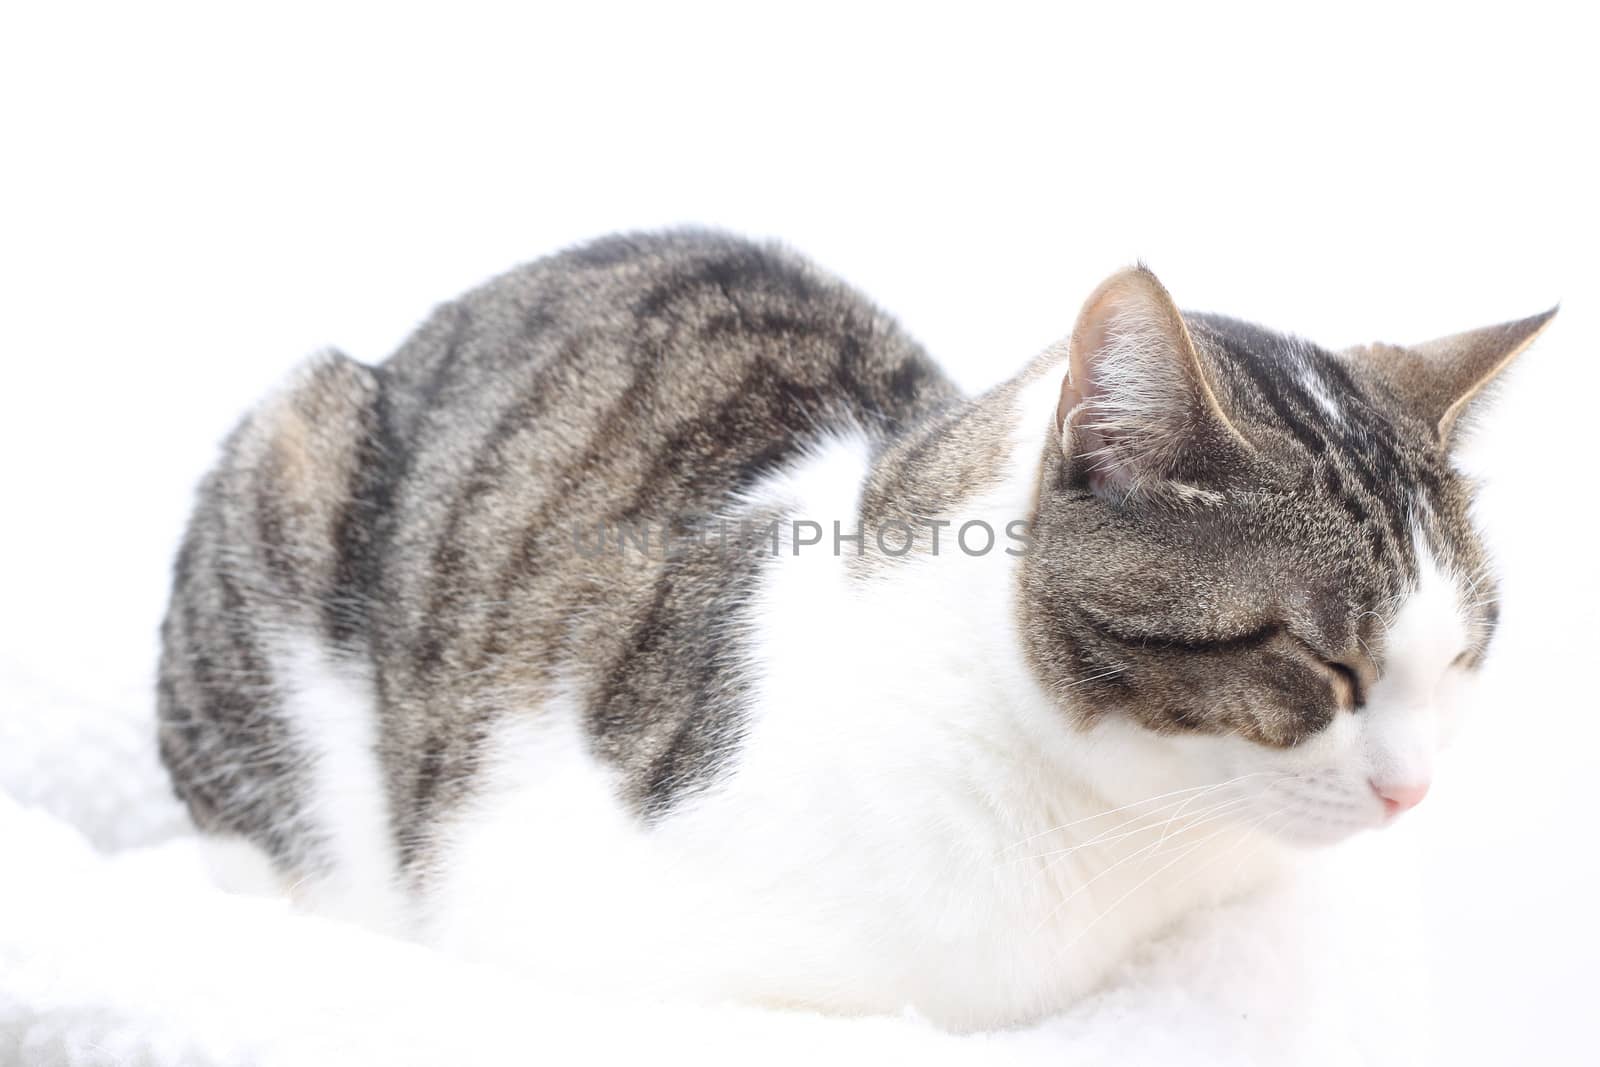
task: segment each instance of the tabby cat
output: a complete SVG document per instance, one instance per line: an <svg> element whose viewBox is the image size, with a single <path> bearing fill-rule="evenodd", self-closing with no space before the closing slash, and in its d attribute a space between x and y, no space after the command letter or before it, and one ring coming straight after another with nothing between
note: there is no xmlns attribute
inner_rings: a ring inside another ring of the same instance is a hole
<svg viewBox="0 0 1600 1067"><path fill-rule="evenodd" d="M1334 351L1225 317L1181 312L1143 266L1117 273L1089 297L1070 336L981 397L966 397L892 320L846 286L785 250L700 231L609 237L513 271L437 311L389 361L371 368L332 351L314 358L235 429L203 486L177 561L159 676L160 746L177 791L220 855L253 856L304 906L574 987L866 1012L914 1009L952 1029L1007 1025L1057 1010L1092 987L1132 947L1200 902L1249 886L1303 845L1383 826L1424 796L1435 751L1497 625L1495 588L1451 451L1484 389L1554 313L1419 344Z"/></svg>

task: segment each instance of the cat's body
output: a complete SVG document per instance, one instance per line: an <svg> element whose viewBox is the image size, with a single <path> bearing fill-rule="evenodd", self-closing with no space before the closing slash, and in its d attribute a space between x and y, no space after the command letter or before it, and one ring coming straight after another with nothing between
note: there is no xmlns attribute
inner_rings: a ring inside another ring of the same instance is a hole
<svg viewBox="0 0 1600 1067"><path fill-rule="evenodd" d="M1484 581L1461 487L1445 461L1443 410L1405 411L1406 376L1339 374L1334 356L1223 320L1162 318L1165 294L1141 273L1096 299L1128 302L1104 339L1089 309L1075 336L981 399L964 399L915 344L863 299L791 256L714 235L613 238L517 270L441 310L381 368L324 355L244 421L205 487L178 564L161 673L162 753L202 829L255 842L307 905L570 983L865 1012L913 1006L954 1027L1006 1024L1059 1008L1092 984L1137 941L1203 899L1245 884L1280 856L1279 840L1381 823L1389 794L1427 771L1418 728L1356 709L1401 686L1404 705L1487 639L1490 598L1463 594ZM1129 364L1126 340L1199 352L1138 395L1169 427L1074 419L1109 403ZM663 536L706 518L715 535L663 552ZM1500 347L1521 348L1537 326L1526 323Z"/></svg>

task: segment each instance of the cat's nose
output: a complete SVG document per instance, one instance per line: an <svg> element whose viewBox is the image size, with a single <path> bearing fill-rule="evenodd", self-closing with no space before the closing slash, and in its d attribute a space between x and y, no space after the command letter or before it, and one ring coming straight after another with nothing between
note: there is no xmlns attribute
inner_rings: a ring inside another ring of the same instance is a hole
<svg viewBox="0 0 1600 1067"><path fill-rule="evenodd" d="M1427 781L1410 784L1396 784L1382 783L1374 780L1370 783L1374 792L1384 804L1386 816L1393 817L1416 806L1426 795L1431 784Z"/></svg>

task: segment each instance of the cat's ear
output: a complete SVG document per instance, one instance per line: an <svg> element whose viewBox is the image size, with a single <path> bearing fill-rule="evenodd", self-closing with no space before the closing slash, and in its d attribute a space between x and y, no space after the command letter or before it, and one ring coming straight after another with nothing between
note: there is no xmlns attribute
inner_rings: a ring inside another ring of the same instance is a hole
<svg viewBox="0 0 1600 1067"><path fill-rule="evenodd" d="M1094 492L1115 499L1158 494L1193 496L1220 467L1251 447L1228 420L1207 377L1206 368L1178 308L1154 274L1142 265L1111 276L1087 299L1071 337L1068 374L1062 386L1055 420L1072 477L1084 480Z"/></svg>
<svg viewBox="0 0 1600 1067"><path fill-rule="evenodd" d="M1485 393L1488 386L1538 337L1559 309L1554 307L1542 314L1444 337L1418 345L1406 346L1375 344L1351 350L1346 356L1383 381L1414 416L1434 426L1440 445L1451 446L1463 420Z"/></svg>

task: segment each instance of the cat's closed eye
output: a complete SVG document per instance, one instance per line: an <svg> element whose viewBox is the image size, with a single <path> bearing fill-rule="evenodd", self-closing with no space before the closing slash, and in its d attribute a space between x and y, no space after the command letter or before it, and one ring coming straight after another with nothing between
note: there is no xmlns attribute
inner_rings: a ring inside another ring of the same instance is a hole
<svg viewBox="0 0 1600 1067"><path fill-rule="evenodd" d="M1365 693L1360 675L1354 668L1345 662L1334 660L1324 660L1321 665L1334 676L1335 688L1339 695L1341 706L1359 708L1365 704Z"/></svg>
<svg viewBox="0 0 1600 1067"><path fill-rule="evenodd" d="M1285 627L1284 631L1302 654L1327 681L1333 692L1336 704L1340 709L1355 710L1365 706L1368 685L1358 665L1343 657L1328 652L1320 643L1296 633L1291 628Z"/></svg>

